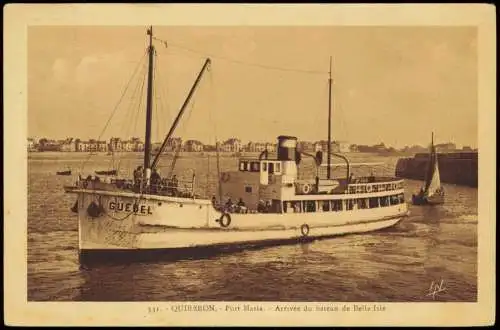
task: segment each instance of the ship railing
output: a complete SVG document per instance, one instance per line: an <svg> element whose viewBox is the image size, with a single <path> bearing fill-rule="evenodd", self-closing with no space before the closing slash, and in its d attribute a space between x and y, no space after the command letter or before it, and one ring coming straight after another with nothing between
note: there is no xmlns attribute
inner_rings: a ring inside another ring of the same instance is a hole
<svg viewBox="0 0 500 330"><path fill-rule="evenodd" d="M378 192L390 191L403 189L404 185L404 180L388 180L384 182L363 182L349 183L346 193L351 194Z"/></svg>
<svg viewBox="0 0 500 330"><path fill-rule="evenodd" d="M149 192L153 194L172 196L183 197L190 197L194 196L195 183L194 179L192 180L174 180L164 179L158 184L153 184L149 185L148 193Z"/></svg>
<svg viewBox="0 0 500 330"><path fill-rule="evenodd" d="M127 179L96 180L94 179L90 180L86 179L76 181L76 186L79 188L94 189L111 191L120 190L131 190L137 193L155 194L162 195L184 197L190 197L194 196L195 182L194 177L190 180L180 180L162 179L160 183L156 184L151 184L147 186L140 184L143 182L138 182L133 180Z"/></svg>

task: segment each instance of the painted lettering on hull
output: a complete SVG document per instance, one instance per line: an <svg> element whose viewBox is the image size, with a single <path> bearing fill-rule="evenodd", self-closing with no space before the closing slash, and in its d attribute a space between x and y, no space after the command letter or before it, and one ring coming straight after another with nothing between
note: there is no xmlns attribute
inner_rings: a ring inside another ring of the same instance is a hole
<svg viewBox="0 0 500 330"><path fill-rule="evenodd" d="M146 205L142 204L143 205L131 203L117 202L110 201L108 206L110 210L113 210L121 212L132 212L145 215L153 214L151 210L151 206Z"/></svg>

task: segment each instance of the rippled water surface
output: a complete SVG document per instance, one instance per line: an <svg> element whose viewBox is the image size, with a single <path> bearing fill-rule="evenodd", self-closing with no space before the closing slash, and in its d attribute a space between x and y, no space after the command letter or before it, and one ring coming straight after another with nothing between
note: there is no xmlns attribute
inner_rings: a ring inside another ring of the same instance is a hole
<svg viewBox="0 0 500 330"><path fill-rule="evenodd" d="M445 205L432 207L410 206L411 216L393 227L372 233L344 236L302 244L280 246L216 256L206 259L136 263L80 269L78 261L78 243L77 220L70 210L75 197L64 193L63 186L74 182L75 176L56 176L55 172L69 167L75 170L88 155L71 153L32 153L29 160L28 215L28 299L32 301L180 301L185 300L208 301L218 300L233 301L385 301L389 302L412 301L477 301L477 189L444 183L447 196ZM207 177L208 168L215 176L216 159L205 157L181 157L176 164L176 174L187 177L195 168L200 193L210 195L215 191L215 177ZM376 169L375 174L393 174L397 158L361 155L350 155L353 161L380 161L387 164ZM120 172L124 175L141 163L141 155L128 154L120 164ZM108 169L111 156L98 155L85 167L86 171ZM405 180L406 199L410 200L411 194L420 188L421 181ZM446 290L433 298L427 294L432 282L437 283L442 281ZM221 170L236 168L236 158L221 158ZM170 163L167 157L165 165Z"/></svg>

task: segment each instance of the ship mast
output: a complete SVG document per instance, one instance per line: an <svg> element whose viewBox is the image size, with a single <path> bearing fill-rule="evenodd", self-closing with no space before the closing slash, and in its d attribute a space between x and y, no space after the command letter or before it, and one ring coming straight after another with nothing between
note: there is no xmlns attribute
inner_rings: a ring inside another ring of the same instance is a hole
<svg viewBox="0 0 500 330"><path fill-rule="evenodd" d="M331 114L332 92L332 58L330 55L330 61L329 78L328 83L329 81L329 93L328 114L328 131L327 158L327 179L330 179L331 175L331 122Z"/></svg>
<svg viewBox="0 0 500 330"><path fill-rule="evenodd" d="M145 139L144 156L144 173L146 182L148 182L150 171L151 143L151 126L152 118L153 86L153 71L154 47L152 42L153 36L153 30L151 25L147 33L149 36L149 45L148 49L149 57L148 78L147 91L146 121Z"/></svg>
<svg viewBox="0 0 500 330"><path fill-rule="evenodd" d="M207 58L194 83L189 92L187 97L184 102L168 133L165 138L159 150L154 159L151 167L154 168L157 166L160 156L165 149L167 144L179 122L193 95L201 79L204 72L209 66L211 62L210 58Z"/></svg>

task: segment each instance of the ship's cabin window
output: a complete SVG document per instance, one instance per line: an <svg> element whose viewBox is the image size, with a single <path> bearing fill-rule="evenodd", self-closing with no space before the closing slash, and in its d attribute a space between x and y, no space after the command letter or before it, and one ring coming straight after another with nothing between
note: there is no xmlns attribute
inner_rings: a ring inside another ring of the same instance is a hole
<svg viewBox="0 0 500 330"><path fill-rule="evenodd" d="M379 201L377 197L372 197L374 198L369 198L369 208L375 208L379 207Z"/></svg>
<svg viewBox="0 0 500 330"><path fill-rule="evenodd" d="M332 210L335 211L342 211L343 207L343 205L342 200L333 200L332 203Z"/></svg>
<svg viewBox="0 0 500 330"><path fill-rule="evenodd" d="M358 209L364 209L368 208L368 206L367 199L363 198L364 199L358 199L357 202Z"/></svg>
<svg viewBox="0 0 500 330"><path fill-rule="evenodd" d="M283 201L282 204L283 213L293 213L293 209L290 202L288 201Z"/></svg>
<svg viewBox="0 0 500 330"><path fill-rule="evenodd" d="M274 172L274 164L273 162L269 162L268 167L268 172L269 174L273 174Z"/></svg>
<svg viewBox="0 0 500 330"><path fill-rule="evenodd" d="M260 169L259 162L255 161L250 163L250 171L255 172L259 172Z"/></svg>
<svg viewBox="0 0 500 330"><path fill-rule="evenodd" d="M301 204L301 202L299 201L293 201L291 202L291 206L292 208L294 213L300 213L302 209Z"/></svg>
<svg viewBox="0 0 500 330"><path fill-rule="evenodd" d="M240 171L248 171L248 165L249 165L247 161L241 161L240 164Z"/></svg>
<svg viewBox="0 0 500 330"><path fill-rule="evenodd" d="M304 212L315 212L316 210L316 202L314 201L304 201L303 204L304 204L303 206Z"/></svg>
<svg viewBox="0 0 500 330"><path fill-rule="evenodd" d="M326 212L326 211L330 211L330 201L322 201L322 210Z"/></svg>
<svg viewBox="0 0 500 330"><path fill-rule="evenodd" d="M399 197L399 203L402 204L405 202L404 194L399 194L398 199Z"/></svg>
<svg viewBox="0 0 500 330"><path fill-rule="evenodd" d="M385 196L380 198L380 206L383 207L389 206L389 200L388 196Z"/></svg>
<svg viewBox="0 0 500 330"><path fill-rule="evenodd" d="M394 196L390 196L390 203L391 205L395 205L399 204L399 199L397 195L392 195Z"/></svg>
<svg viewBox="0 0 500 330"><path fill-rule="evenodd" d="M348 210L353 210L354 206L354 200L352 199L348 199L347 201L346 199L347 209Z"/></svg>
<svg viewBox="0 0 500 330"><path fill-rule="evenodd" d="M281 174L281 163L278 161L261 161L262 165L261 167L263 172L267 172L270 174Z"/></svg>
<svg viewBox="0 0 500 330"><path fill-rule="evenodd" d="M260 165L258 161L255 161L241 160L239 164L239 170L242 171L259 172L260 170Z"/></svg>

